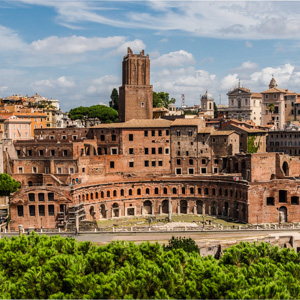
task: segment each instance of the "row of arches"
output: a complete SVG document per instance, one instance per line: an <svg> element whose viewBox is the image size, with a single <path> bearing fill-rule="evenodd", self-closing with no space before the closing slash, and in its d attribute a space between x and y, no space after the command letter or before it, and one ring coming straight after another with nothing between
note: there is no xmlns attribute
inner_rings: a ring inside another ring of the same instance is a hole
<svg viewBox="0 0 300 300"><path fill-rule="evenodd" d="M146 200L142 202L130 202L126 203L118 201L111 201L103 203L101 202L86 205L87 211L87 218L99 220L98 219L116 218L130 216L160 215L169 213L174 214L186 214L209 215L234 219L242 221L247 221L247 207L246 203L221 199L218 201L211 199L191 199L193 200L185 199L172 199L156 199Z"/></svg>
<svg viewBox="0 0 300 300"><path fill-rule="evenodd" d="M203 187L187 185L185 186L150 187L124 188L117 188L113 189L110 187L102 187L100 191L92 191L83 193L79 193L75 197L80 202L91 201L101 199L106 200L110 200L114 198L121 198L125 199L129 197L132 198L143 198L165 196L197 196L204 197L209 196L216 197L227 197L240 200L247 198L247 193L243 186L239 186L235 185L230 187Z"/></svg>

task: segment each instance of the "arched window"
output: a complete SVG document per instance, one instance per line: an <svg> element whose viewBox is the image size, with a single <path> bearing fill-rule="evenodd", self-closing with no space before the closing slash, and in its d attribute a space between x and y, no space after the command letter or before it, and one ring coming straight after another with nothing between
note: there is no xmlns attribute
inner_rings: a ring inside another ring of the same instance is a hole
<svg viewBox="0 0 300 300"><path fill-rule="evenodd" d="M185 187L182 187L181 193L184 194L186 193L186 191Z"/></svg>
<svg viewBox="0 0 300 300"><path fill-rule="evenodd" d="M110 191L107 191L107 197L110 197Z"/></svg>
<svg viewBox="0 0 300 300"><path fill-rule="evenodd" d="M116 197L117 195L117 191L115 189L113 192L113 196Z"/></svg>
<svg viewBox="0 0 300 300"><path fill-rule="evenodd" d="M151 193L150 192L149 188L146 188L146 191L145 191L147 195Z"/></svg>
<svg viewBox="0 0 300 300"><path fill-rule="evenodd" d="M190 194L194 194L194 188L192 187L190 187Z"/></svg>
<svg viewBox="0 0 300 300"><path fill-rule="evenodd" d="M132 195L132 189L129 189L128 194L131 195Z"/></svg>
<svg viewBox="0 0 300 300"><path fill-rule="evenodd" d="M124 189L121 189L120 194L122 196L124 196Z"/></svg>
<svg viewBox="0 0 300 300"><path fill-rule="evenodd" d="M105 192L101 191L101 198L104 198L104 193Z"/></svg>
<svg viewBox="0 0 300 300"><path fill-rule="evenodd" d="M137 190L137 195L141 195L141 189L139 187Z"/></svg>
<svg viewBox="0 0 300 300"><path fill-rule="evenodd" d="M204 190L204 194L207 195L209 194L208 188L205 188Z"/></svg>
<svg viewBox="0 0 300 300"><path fill-rule="evenodd" d="M166 194L168 193L167 188L165 186L163 189L163 193Z"/></svg>
<svg viewBox="0 0 300 300"><path fill-rule="evenodd" d="M201 188L198 188L198 194L201 195L202 191L201 192Z"/></svg>
<svg viewBox="0 0 300 300"><path fill-rule="evenodd" d="M93 193L90 194L90 199L93 200Z"/></svg>
<svg viewBox="0 0 300 300"><path fill-rule="evenodd" d="M174 187L172 190L173 195L174 194L177 194L177 189Z"/></svg>
<svg viewBox="0 0 300 300"><path fill-rule="evenodd" d="M95 198L98 199L99 197L98 192L95 193Z"/></svg>
<svg viewBox="0 0 300 300"><path fill-rule="evenodd" d="M84 202L85 198L85 195L82 195L82 199Z"/></svg>
<svg viewBox="0 0 300 300"><path fill-rule="evenodd" d="M212 191L212 195L215 195L216 193L215 188L213 188Z"/></svg>
<svg viewBox="0 0 300 300"><path fill-rule="evenodd" d="M86 194L86 200L89 200L89 196L90 195Z"/></svg>
<svg viewBox="0 0 300 300"><path fill-rule="evenodd" d="M155 188L155 194L159 194L159 189L157 188Z"/></svg>

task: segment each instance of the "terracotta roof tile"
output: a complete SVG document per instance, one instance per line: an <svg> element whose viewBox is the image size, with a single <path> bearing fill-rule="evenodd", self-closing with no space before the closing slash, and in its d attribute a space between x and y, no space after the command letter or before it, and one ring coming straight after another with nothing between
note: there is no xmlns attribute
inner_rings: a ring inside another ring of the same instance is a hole
<svg viewBox="0 0 300 300"><path fill-rule="evenodd" d="M171 125L172 126L197 126L202 124L204 125L203 119L197 118L193 118L191 119L175 119Z"/></svg>

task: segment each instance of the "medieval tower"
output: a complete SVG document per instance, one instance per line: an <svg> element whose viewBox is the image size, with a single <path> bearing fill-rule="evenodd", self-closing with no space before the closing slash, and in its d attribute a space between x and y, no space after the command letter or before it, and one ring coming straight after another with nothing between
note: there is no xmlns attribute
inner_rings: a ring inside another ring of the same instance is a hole
<svg viewBox="0 0 300 300"><path fill-rule="evenodd" d="M126 56L124 56L122 66L122 85L119 89L119 121L124 122L134 119L153 119L153 88L150 84L150 64L149 55L144 56L144 50L139 53L141 54L133 54L132 50L128 47L128 52Z"/></svg>

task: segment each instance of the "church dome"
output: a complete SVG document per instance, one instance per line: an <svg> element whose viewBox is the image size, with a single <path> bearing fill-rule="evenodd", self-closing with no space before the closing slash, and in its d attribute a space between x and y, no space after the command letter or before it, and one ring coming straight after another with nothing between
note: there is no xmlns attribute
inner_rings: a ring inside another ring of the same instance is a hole
<svg viewBox="0 0 300 300"><path fill-rule="evenodd" d="M202 94L201 100L214 100L213 96L207 92L209 91L207 89L206 92L203 96Z"/></svg>

